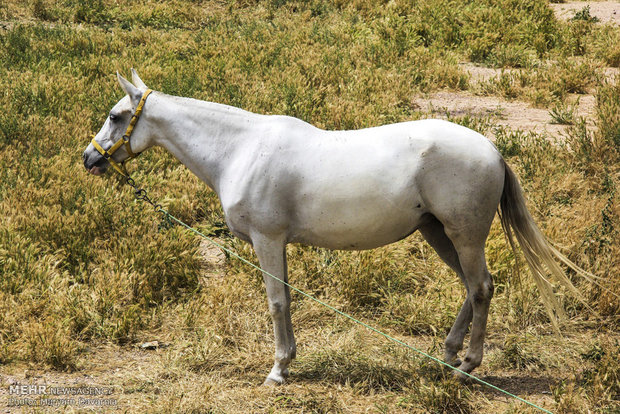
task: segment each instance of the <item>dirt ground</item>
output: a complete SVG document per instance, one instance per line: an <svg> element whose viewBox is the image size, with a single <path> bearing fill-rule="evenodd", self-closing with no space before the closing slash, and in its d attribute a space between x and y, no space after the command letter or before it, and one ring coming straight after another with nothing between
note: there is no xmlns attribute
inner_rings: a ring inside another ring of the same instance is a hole
<svg viewBox="0 0 620 414"><path fill-rule="evenodd" d="M415 104L423 111L428 112L430 116L444 118L448 114L452 117L468 116L488 117L497 124L512 128L539 133L546 133L549 137L561 139L569 126L567 125L552 124L549 110L545 109L535 108L523 101L508 101L494 96L478 96L468 92L442 91L415 99ZM595 98L591 95L580 95L577 110L577 116L584 117L590 119L595 107Z"/></svg>
<svg viewBox="0 0 620 414"><path fill-rule="evenodd" d="M578 2L556 3L551 3L550 5L558 18L565 20L572 18L578 12L589 6L590 8L590 15L599 19L602 24L608 23L620 25L620 2L593 1L595 2Z"/></svg>
<svg viewBox="0 0 620 414"><path fill-rule="evenodd" d="M452 117L468 116L488 117L497 124L511 128L547 134L551 138L560 140L570 126L551 123L552 119L548 109L534 107L529 103L518 100L508 100L495 96L480 96L468 91L439 91L414 99L414 105L424 112L433 117L445 118L448 114ZM590 127L595 127L592 122L596 103L595 97L591 94L571 95L568 100L576 104L575 117L584 117ZM468 62L460 64L463 70L468 72L473 85L501 76L503 70L479 66ZM620 72L618 68L606 68L602 71L606 77L610 79L617 77Z"/></svg>

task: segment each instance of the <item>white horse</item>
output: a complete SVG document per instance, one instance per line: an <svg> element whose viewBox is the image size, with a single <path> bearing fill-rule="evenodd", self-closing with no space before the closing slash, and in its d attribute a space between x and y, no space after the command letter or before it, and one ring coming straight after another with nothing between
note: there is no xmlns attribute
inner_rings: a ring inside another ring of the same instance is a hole
<svg viewBox="0 0 620 414"><path fill-rule="evenodd" d="M493 293L493 283L485 261L485 242L497 209L501 206L501 221L511 240L514 231L549 311L563 313L544 275L545 266L556 279L575 293L574 288L553 257L583 273L546 242L527 210L518 181L493 144L478 132L441 120L423 120L352 131L324 131L293 117L259 115L229 106L154 92L148 98L130 141L131 151L138 153L157 144L165 148L218 194L231 233L252 244L263 269L287 282L286 243L298 243L335 249L360 250L374 248L398 241L418 230L439 255L460 277L467 290L466 299L445 341L445 361L468 373L481 364L489 306ZM264 384L282 384L289 373L289 364L297 353L290 313L290 294L287 286L264 274L269 306L275 332L275 363ZM116 104L94 140L106 150L120 140L147 87L132 68L133 84L117 74L119 83L127 95ZM84 166L95 175L102 175L110 164L91 143L84 152ZM471 322L471 336L468 350L462 363L457 357ZM128 158L128 151L122 147L111 157L118 163Z"/></svg>

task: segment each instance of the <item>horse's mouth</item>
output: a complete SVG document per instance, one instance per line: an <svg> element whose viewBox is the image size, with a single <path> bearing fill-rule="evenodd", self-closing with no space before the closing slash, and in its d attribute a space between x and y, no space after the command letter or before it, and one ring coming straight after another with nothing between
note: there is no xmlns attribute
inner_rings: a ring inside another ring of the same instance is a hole
<svg viewBox="0 0 620 414"><path fill-rule="evenodd" d="M97 160L93 163L90 159L85 152L83 156L84 160L84 167L89 173L94 175L99 176L103 175L107 170L109 166L108 161L104 158L98 155L94 158Z"/></svg>
<svg viewBox="0 0 620 414"><path fill-rule="evenodd" d="M100 176L104 174L106 170L106 168L97 166L93 166L89 171L89 173L94 174L92 175Z"/></svg>

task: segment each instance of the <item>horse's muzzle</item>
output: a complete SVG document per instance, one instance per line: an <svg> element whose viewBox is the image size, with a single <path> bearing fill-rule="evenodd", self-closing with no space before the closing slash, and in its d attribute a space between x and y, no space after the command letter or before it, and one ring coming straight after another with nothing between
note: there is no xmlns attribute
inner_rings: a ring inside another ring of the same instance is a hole
<svg viewBox="0 0 620 414"><path fill-rule="evenodd" d="M108 161L105 158L95 151L93 151L89 154L86 150L83 154L83 163L86 170L90 173L98 176L103 175L106 171L109 165Z"/></svg>

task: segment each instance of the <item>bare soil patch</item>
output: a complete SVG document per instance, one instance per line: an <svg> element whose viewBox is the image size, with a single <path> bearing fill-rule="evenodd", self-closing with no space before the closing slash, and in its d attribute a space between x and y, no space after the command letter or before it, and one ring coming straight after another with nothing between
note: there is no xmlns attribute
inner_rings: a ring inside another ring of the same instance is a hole
<svg viewBox="0 0 620 414"><path fill-rule="evenodd" d="M570 126L552 123L553 120L548 108L537 108L526 102L518 100L509 100L496 96L481 96L469 91L440 91L414 98L413 103L417 108L433 117L443 118L468 116L477 117L487 117L493 122L499 125L514 129L544 134L554 139L561 139ZM493 68L482 66L469 62L463 62L458 65L470 75L471 85L480 84L499 77L503 73L509 73L520 69L504 68ZM575 118L584 118L591 129L596 127L593 122L596 106L596 97L591 94L573 94L568 97L567 101L575 106ZM602 76L612 82L619 77L620 72L619 68L610 67L602 69Z"/></svg>
<svg viewBox="0 0 620 414"><path fill-rule="evenodd" d="M551 124L552 120L548 109L536 108L525 102L516 100L510 101L494 96L478 96L470 92L441 91L425 96L414 99L414 104L431 116L440 118L469 116L478 117L487 117L493 122L506 127L545 134L552 138L562 138L569 126L565 125ZM592 119L595 107L595 97L590 94L571 97L579 102L576 112L576 116Z"/></svg>
<svg viewBox="0 0 620 414"><path fill-rule="evenodd" d="M608 23L620 25L620 2L569 2L567 3L554 3L550 4L557 17L562 20L568 20L574 17L576 13L582 10L586 7L590 6L590 15L599 19L601 23Z"/></svg>
<svg viewBox="0 0 620 414"><path fill-rule="evenodd" d="M501 68L501 69L482 66L469 62L460 62L459 67L470 75L471 83L473 84L485 82L498 77L503 73L509 73L515 70L514 69L508 68Z"/></svg>

